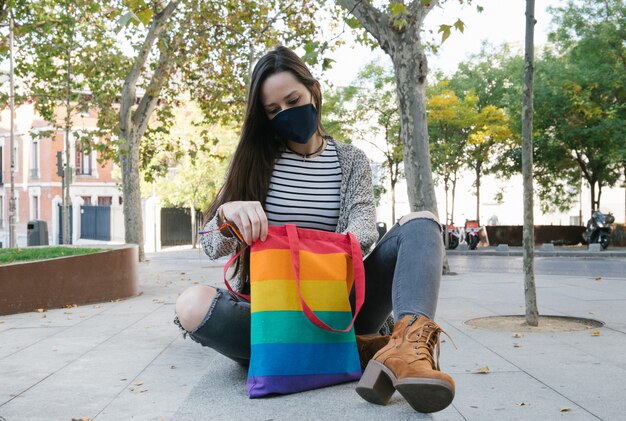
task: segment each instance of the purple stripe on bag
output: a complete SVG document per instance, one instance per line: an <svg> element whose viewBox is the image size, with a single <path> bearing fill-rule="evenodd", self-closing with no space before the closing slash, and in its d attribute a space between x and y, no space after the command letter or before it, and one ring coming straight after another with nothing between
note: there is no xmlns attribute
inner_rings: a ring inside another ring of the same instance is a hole
<svg viewBox="0 0 626 421"><path fill-rule="evenodd" d="M247 383L249 398L256 398L266 396L269 394L287 394L324 387L341 383L356 381L360 379L363 371L359 370L354 372L333 374L320 374L297 376L257 376L249 377Z"/></svg>

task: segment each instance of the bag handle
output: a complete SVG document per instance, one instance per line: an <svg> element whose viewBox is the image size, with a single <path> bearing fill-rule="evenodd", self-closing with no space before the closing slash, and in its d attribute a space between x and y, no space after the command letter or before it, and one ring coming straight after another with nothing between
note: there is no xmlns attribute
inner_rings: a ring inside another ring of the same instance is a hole
<svg viewBox="0 0 626 421"><path fill-rule="evenodd" d="M250 302L250 296L238 292L233 289L227 279L227 272L236 260L249 246L243 239L241 235L238 231L236 227L228 223L224 223L215 229L204 231L199 231L198 234L200 235L204 235L219 231L225 228L227 228L243 247L240 251L230 258L228 262L224 266L223 272L224 276L224 283L228 290L232 293Z"/></svg>
<svg viewBox="0 0 626 421"><path fill-rule="evenodd" d="M232 256L229 260L224 266L223 272L224 278L224 283L228 290L232 293L244 299L250 303L250 296L238 292L233 289L227 279L227 272L236 260L250 245L245 245L239 252Z"/></svg>
<svg viewBox="0 0 626 421"><path fill-rule="evenodd" d="M350 331L363 305L365 297L365 277L364 268L362 262L362 254L360 246L355 236L351 233L347 233L351 247L351 256L353 261L354 273L354 283L356 302L354 315L348 327L344 329L335 329L329 326L318 317L311 309L305 301L302 295L300 279L300 255L299 238L296 226L291 224L285 224L289 244L298 295L304 313L311 323L320 328L329 331L343 333Z"/></svg>

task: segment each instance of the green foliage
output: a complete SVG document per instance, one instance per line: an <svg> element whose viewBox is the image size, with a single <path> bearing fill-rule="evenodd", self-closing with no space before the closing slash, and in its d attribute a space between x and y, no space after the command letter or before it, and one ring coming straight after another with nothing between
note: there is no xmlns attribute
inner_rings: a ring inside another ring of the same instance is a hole
<svg viewBox="0 0 626 421"><path fill-rule="evenodd" d="M238 138L236 130L231 127L214 126L208 130L212 139L209 147L206 143L198 144L199 133L206 129L192 123L202 117L199 108L193 104L189 104L174 111L176 118L170 132L176 134L179 144L176 148L164 149L156 149L153 153L149 167L154 170L150 178L146 177L147 181L156 182L156 192L166 206L193 207L202 211L206 211L213 200L224 178L227 165L234 150ZM180 149L188 152L184 154L179 154ZM145 193L151 190L144 188Z"/></svg>
<svg viewBox="0 0 626 421"><path fill-rule="evenodd" d="M433 172L442 178L446 195L446 205L448 201L448 192L451 188L453 197L459 172L464 167L471 168L477 178L475 184L477 188L480 184L480 177L486 172L495 170L491 164L493 156L513 137L509 125L509 119L504 109L491 105L480 106L480 99L472 89L459 95L450 89L451 81L444 80L428 92L428 122ZM454 208L449 216L453 219Z"/></svg>
<svg viewBox="0 0 626 421"><path fill-rule="evenodd" d="M17 262L51 259L55 258L73 256L95 253L105 251L105 249L95 248L89 248L67 247L58 246L56 247L17 248L0 249L0 264L7 264Z"/></svg>
<svg viewBox="0 0 626 421"><path fill-rule="evenodd" d="M397 102L395 78L390 70L378 64L370 63L361 70L354 82L350 86L338 89L326 95L324 103L324 127L336 139L345 141L358 140L366 142L376 147L385 157L382 165L386 173L386 177L393 191L398 181L402 176L403 148L400 132L400 122ZM380 185L376 193L382 195L386 189ZM384 147L379 145L378 138L384 138Z"/></svg>
<svg viewBox="0 0 626 421"><path fill-rule="evenodd" d="M621 0L608 0L600 3L576 1L568 1L564 6L553 9L557 28L550 38L555 42L556 53L546 52L543 60L537 65L535 135L538 179L542 186L548 185L555 179L563 180L554 188L575 198L577 190L565 186L578 186L581 175L591 187L592 209L599 208L602 187L616 185L626 164L626 55L624 19L626 15L626 7Z"/></svg>

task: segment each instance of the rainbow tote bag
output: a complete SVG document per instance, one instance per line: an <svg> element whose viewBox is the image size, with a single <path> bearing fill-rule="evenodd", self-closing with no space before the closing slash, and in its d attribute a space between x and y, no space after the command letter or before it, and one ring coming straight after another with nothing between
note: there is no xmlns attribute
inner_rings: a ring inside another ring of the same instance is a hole
<svg viewBox="0 0 626 421"><path fill-rule="evenodd" d="M250 260L251 312L251 356L247 386L250 399L273 394L287 394L358 380L362 374L353 325L365 297L365 282L361 248L354 234L341 234L298 228L293 225L270 226L266 241L257 241L251 247ZM355 310L351 309L349 295L354 284L355 290Z"/></svg>

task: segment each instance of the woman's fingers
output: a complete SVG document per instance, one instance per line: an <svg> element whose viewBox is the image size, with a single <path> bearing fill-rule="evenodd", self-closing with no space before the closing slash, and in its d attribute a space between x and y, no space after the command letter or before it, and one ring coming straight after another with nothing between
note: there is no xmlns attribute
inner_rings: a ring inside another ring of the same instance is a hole
<svg viewBox="0 0 626 421"><path fill-rule="evenodd" d="M257 201L258 206L256 207L256 211L259 219L260 221L260 234L259 239L260 237L261 241L265 241L267 237L268 227L268 222L267 217L260 203L258 202Z"/></svg>
<svg viewBox="0 0 626 421"><path fill-rule="evenodd" d="M223 205L222 210L225 219L230 222L235 224L246 242L246 243L251 244L255 241L260 238L264 241L267 235L267 218L259 201L239 201L237 202L230 202Z"/></svg>

